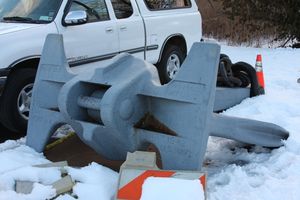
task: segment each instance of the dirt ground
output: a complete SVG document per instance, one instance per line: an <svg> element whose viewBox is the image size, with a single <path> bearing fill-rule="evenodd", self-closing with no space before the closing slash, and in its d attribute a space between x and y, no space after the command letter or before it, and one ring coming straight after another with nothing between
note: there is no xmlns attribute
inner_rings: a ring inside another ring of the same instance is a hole
<svg viewBox="0 0 300 200"><path fill-rule="evenodd" d="M78 167L82 167L87 165L92 162L95 162L110 168L116 171L118 171L121 165L124 161L113 161L105 159L104 157L98 154L91 148L85 144L75 135L73 135L67 139L63 142L56 145L52 148L45 150L44 153L47 158L48 159L54 162L60 161L64 161L64 160L68 161L68 165L71 166Z"/></svg>

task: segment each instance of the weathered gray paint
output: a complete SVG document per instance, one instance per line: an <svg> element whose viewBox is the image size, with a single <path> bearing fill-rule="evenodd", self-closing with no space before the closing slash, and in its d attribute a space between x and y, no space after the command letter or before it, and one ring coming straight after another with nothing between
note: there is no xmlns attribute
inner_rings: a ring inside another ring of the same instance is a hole
<svg viewBox="0 0 300 200"><path fill-rule="evenodd" d="M174 169L195 170L201 168L207 144L208 136L213 135L265 146L276 147L282 145L281 140L288 138L288 133L280 127L273 124L250 120L223 116L213 113L213 108L227 106L237 99L245 98L249 93L245 90L238 92L228 92L229 95L235 95L235 98L227 97L226 89L222 89L222 96L227 102L215 103L216 81L220 51L220 47L216 44L202 43L195 43L175 79L165 85L160 85L157 73L153 65L127 54L123 54L114 58L110 64L105 67L96 67L74 75L70 70L64 52L62 37L58 35L48 35L44 48L33 92L27 139L27 144L39 152L43 150L49 138L57 127L65 123L69 123L84 142L109 159L118 160L126 158L126 153L138 150L145 150L149 144L153 144L159 149L164 169ZM169 131L147 130L134 126L148 113L155 118L155 123L162 125Z"/></svg>

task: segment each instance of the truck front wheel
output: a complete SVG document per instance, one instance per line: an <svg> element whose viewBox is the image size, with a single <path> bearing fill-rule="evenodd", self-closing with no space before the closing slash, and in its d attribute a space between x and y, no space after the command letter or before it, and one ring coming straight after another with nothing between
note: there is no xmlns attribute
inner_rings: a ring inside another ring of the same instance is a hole
<svg viewBox="0 0 300 200"><path fill-rule="evenodd" d="M164 49L161 60L158 64L157 66L161 82L163 84L167 83L175 77L181 66L186 56L184 52L177 46L173 45L169 45Z"/></svg>
<svg viewBox="0 0 300 200"><path fill-rule="evenodd" d="M23 68L15 71L10 75L7 81L5 90L4 90L0 107L1 115L1 123L7 128L12 131L20 133L25 133L27 128L27 124L28 120L32 93L33 85L36 73L36 70L31 68Z"/></svg>

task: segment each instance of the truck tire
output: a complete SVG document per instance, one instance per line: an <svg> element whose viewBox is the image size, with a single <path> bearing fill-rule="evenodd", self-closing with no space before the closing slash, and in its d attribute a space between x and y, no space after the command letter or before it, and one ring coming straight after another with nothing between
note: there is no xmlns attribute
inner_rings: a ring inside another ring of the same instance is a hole
<svg viewBox="0 0 300 200"><path fill-rule="evenodd" d="M176 75L176 74L181 66L186 56L182 49L177 46L173 45L167 45L164 50L162 56L161 60L157 65L159 76L162 84L165 84L172 80Z"/></svg>
<svg viewBox="0 0 300 200"><path fill-rule="evenodd" d="M33 85L36 73L36 69L30 68L23 68L15 71L10 75L7 81L5 90L4 90L1 101L0 110L1 115L0 116L2 124L11 131L21 133L26 133L28 119L29 117L29 112L31 100Z"/></svg>

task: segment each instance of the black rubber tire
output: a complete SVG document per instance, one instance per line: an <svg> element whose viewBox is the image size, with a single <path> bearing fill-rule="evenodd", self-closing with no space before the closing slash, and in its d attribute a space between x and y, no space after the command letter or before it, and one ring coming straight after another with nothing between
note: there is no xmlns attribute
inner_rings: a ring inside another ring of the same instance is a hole
<svg viewBox="0 0 300 200"><path fill-rule="evenodd" d="M227 71L227 76L230 76L228 77L232 76L232 69L231 71L232 62L228 55L224 54L220 54L220 63L221 61L224 62L226 71Z"/></svg>
<svg viewBox="0 0 300 200"><path fill-rule="evenodd" d="M300 48L300 43L296 43L292 45L292 48Z"/></svg>
<svg viewBox="0 0 300 200"><path fill-rule="evenodd" d="M180 66L181 66L186 56L186 53L182 51L183 50L179 47L174 45L167 45L164 50L162 56L161 60L157 65L157 67L161 83L164 84L165 84L171 81L171 79L168 74L167 71L167 62L171 55L176 54L178 57L180 61Z"/></svg>
<svg viewBox="0 0 300 200"><path fill-rule="evenodd" d="M250 84L251 86L251 81L249 76L248 75L248 74L243 71L236 71L234 74L235 77L239 77L238 78L241 82L241 83L240 87L244 88L249 86Z"/></svg>
<svg viewBox="0 0 300 200"><path fill-rule="evenodd" d="M264 92L259 86L256 74L255 68L250 65L250 64L243 62L238 62L234 64L233 63L232 68L233 74L237 75L237 79L239 75L244 75L239 79L243 79L247 76L249 78L251 85L250 93L250 97L258 96L259 95L264 94ZM246 85L246 82L242 84Z"/></svg>
<svg viewBox="0 0 300 200"><path fill-rule="evenodd" d="M217 86L222 87L237 87L240 85L240 81L234 78L233 75L231 68L232 64L232 63L229 57L225 54L220 54L219 66L218 71Z"/></svg>
<svg viewBox="0 0 300 200"><path fill-rule="evenodd" d="M17 103L18 97L22 89L27 85L34 82L35 77L36 73L36 69L30 68L23 68L17 70L13 72L12 73L8 78L5 89L1 98L0 111L0 119L2 124L8 129L14 132L21 133L21 134L26 133L27 125L28 120L26 120L20 115L18 110Z"/></svg>

